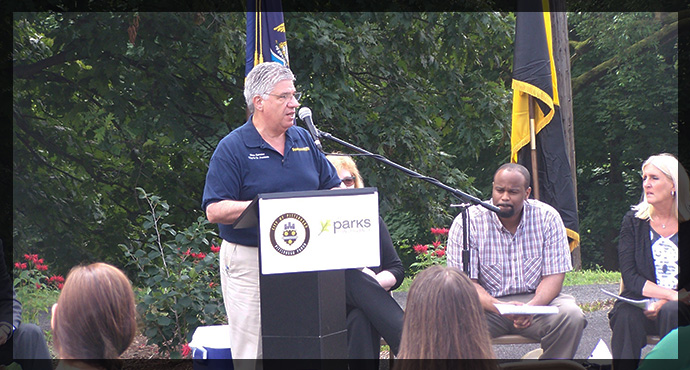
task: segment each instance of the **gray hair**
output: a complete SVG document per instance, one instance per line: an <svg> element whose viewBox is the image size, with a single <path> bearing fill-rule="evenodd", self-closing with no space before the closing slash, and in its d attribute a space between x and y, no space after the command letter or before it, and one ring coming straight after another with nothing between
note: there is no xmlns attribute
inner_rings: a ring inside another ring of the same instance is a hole
<svg viewBox="0 0 690 370"><path fill-rule="evenodd" d="M262 96L271 92L278 83L285 80L295 81L294 75L288 67L276 62L266 62L257 65L250 71L245 80L244 96L250 113L254 113L253 97L257 96Z"/></svg>

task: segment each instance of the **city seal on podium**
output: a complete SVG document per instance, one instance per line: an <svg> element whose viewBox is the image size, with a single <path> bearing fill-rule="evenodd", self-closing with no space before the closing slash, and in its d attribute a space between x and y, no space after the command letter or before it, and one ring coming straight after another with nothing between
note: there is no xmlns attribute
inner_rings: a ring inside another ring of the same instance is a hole
<svg viewBox="0 0 690 370"><path fill-rule="evenodd" d="M310 237L310 229L308 224L303 217L295 213L285 213L276 218L272 224L269 232L271 244L277 252L286 256L293 256L300 253L307 247Z"/></svg>

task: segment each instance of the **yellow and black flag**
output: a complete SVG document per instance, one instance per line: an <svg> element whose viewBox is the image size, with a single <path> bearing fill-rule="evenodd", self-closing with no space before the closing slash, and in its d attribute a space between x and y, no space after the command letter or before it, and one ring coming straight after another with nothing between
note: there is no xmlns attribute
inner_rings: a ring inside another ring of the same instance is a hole
<svg viewBox="0 0 690 370"><path fill-rule="evenodd" d="M246 23L246 39L245 76L258 64L265 62L277 62L289 67L289 61L285 27L282 8L281 0L248 0L247 6Z"/></svg>
<svg viewBox="0 0 690 370"><path fill-rule="evenodd" d="M548 1L520 1L518 5L516 24L512 87L514 91L511 136L511 161L525 166L533 173L530 126L530 100L534 101L532 114L536 148L535 147L539 200L549 204L557 210L563 219L570 242L571 252L579 243L579 227L575 189L573 185L571 170L566 150L563 126L560 114L557 83L552 51L551 21L548 9Z"/></svg>

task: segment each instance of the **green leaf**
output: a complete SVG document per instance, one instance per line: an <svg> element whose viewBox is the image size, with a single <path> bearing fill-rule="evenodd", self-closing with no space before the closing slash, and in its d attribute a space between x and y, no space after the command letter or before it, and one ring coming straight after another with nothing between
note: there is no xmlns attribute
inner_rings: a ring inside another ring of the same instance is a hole
<svg viewBox="0 0 690 370"><path fill-rule="evenodd" d="M165 316L159 316L156 321L158 325L162 326L166 326L171 324L172 322L173 321L169 318Z"/></svg>

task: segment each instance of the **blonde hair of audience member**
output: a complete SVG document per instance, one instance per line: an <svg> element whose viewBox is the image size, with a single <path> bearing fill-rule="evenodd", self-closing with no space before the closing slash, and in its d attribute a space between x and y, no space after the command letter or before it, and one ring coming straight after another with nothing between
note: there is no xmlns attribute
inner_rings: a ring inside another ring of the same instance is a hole
<svg viewBox="0 0 690 370"><path fill-rule="evenodd" d="M681 223L690 219L690 191L688 178L688 174L680 162L672 154L666 153L661 154L651 156L642 164L641 169L644 171L647 166L651 165L655 167L665 175L673 183L674 189L672 193L674 200L671 207L671 214L677 217ZM647 196L643 185L642 196L642 201L632 208L636 211L635 217L646 220L653 219L655 215L655 211L654 206L648 203Z"/></svg>
<svg viewBox="0 0 690 370"><path fill-rule="evenodd" d="M61 361L61 367L98 368L111 369L120 367L121 363L117 359L132 343L137 329L135 300L131 283L124 273L114 266L104 263L94 263L89 265L74 267L69 273L57 302L52 309L51 325L53 329L54 347Z"/></svg>
<svg viewBox="0 0 690 370"><path fill-rule="evenodd" d="M497 369L489 332L476 289L471 281L466 275L456 268L435 265L422 271L414 278L409 291L405 310L401 344L398 358L402 360L400 369L419 368L418 361L406 361L406 359L428 360L459 359L464 360L446 364L442 361L426 362L436 369L450 367L450 368ZM464 361L468 359L482 359L482 361Z"/></svg>
<svg viewBox="0 0 690 370"><path fill-rule="evenodd" d="M363 188L364 184L363 180L353 159L349 156L345 155L326 155L327 159L332 163L338 172L339 178L354 177L354 188Z"/></svg>

